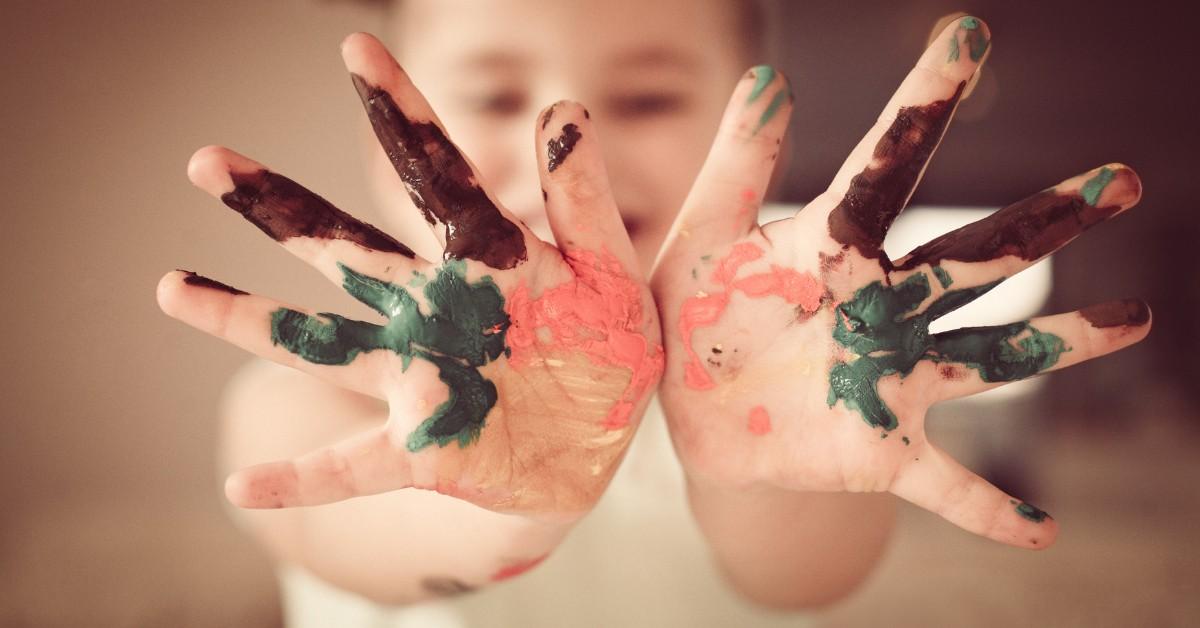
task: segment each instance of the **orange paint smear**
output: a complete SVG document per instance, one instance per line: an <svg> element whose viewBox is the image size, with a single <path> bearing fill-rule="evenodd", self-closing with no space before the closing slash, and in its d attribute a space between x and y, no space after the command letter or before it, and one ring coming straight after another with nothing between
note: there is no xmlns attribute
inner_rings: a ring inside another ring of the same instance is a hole
<svg viewBox="0 0 1200 628"><path fill-rule="evenodd" d="M764 406L759 405L751 408L748 419L747 428L750 433L757 435L763 435L769 433L772 429L770 417Z"/></svg>
<svg viewBox="0 0 1200 628"><path fill-rule="evenodd" d="M493 574L490 578L491 581L496 582L512 578L527 572L541 563L550 555L548 554L526 561L513 564L502 568Z"/></svg>
<svg viewBox="0 0 1200 628"><path fill-rule="evenodd" d="M730 253L718 262L710 277L722 290L718 292L698 294L685 300L681 308L678 327L685 353L684 384L690 388L700 390L712 389L716 384L691 345L695 329L715 324L728 305L734 290L740 290L752 298L776 296L809 312L817 311L824 286L810 273L802 273L772 264L768 272L754 274L737 280L736 275L742 266L764 256L762 248L753 243L743 242L734 246Z"/></svg>
<svg viewBox="0 0 1200 628"><path fill-rule="evenodd" d="M507 300L506 309L511 321L506 337L510 363L518 368L539 357L537 332L539 328L548 330L551 343L560 348L581 351L597 364L625 367L631 371L631 380L604 420L603 427L613 430L628 426L634 409L656 383L663 367L664 357L661 345L650 345L642 331L643 320L641 288L625 272L620 262L606 250L599 253L583 250L571 250L564 253L566 260L576 273L576 279L544 291L538 298L532 298L527 287L522 282Z"/></svg>

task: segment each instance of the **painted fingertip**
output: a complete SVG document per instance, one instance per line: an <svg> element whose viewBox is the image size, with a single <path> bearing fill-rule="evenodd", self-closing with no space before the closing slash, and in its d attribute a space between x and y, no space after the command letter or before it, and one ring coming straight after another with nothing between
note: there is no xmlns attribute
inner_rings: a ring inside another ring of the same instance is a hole
<svg viewBox="0 0 1200 628"><path fill-rule="evenodd" d="M1107 207L1116 206L1127 208L1137 204L1141 198L1142 188L1140 178L1134 170L1125 164L1111 163L1089 172L1087 178L1080 188L1080 194L1086 203L1094 207Z"/></svg>
<svg viewBox="0 0 1200 628"><path fill-rule="evenodd" d="M946 62L953 63L966 59L975 64L981 63L989 50L991 43L991 37L990 30L984 21L975 16L967 15L956 20L947 29L950 33L948 40Z"/></svg>
<svg viewBox="0 0 1200 628"><path fill-rule="evenodd" d="M1094 305L1081 309L1078 313L1094 328L1133 327L1141 327L1149 325L1152 319L1152 313L1147 303L1139 299L1130 298Z"/></svg>
<svg viewBox="0 0 1200 628"><path fill-rule="evenodd" d="M748 116L752 135L756 134L782 111L787 109L794 100L794 94L791 87L791 83L784 73L769 65L761 65L751 68L743 77L743 89L747 92L742 104L747 110L742 114Z"/></svg>
<svg viewBox="0 0 1200 628"><path fill-rule="evenodd" d="M544 109L539 118L540 129L545 141L546 169L552 173L565 163L574 150L577 144L583 137L581 127L590 116L585 108L579 103L573 101L561 100Z"/></svg>

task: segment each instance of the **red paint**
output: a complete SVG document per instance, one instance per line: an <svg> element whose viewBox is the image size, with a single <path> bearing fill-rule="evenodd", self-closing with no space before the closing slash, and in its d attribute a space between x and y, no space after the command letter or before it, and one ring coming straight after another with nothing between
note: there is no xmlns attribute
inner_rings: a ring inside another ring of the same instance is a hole
<svg viewBox="0 0 1200 628"><path fill-rule="evenodd" d="M536 332L540 327L548 330L554 346L583 352L596 364L618 366L630 369L631 378L621 396L610 410L602 425L608 429L619 429L628 425L634 408L655 384L663 366L663 350L660 344L650 345L643 333L642 288L625 273L620 262L608 250L598 254L577 248L563 253L575 272L576 278L547 290L534 299L523 282L507 299L506 308L512 323L505 338L510 351L509 361L518 368L539 357Z"/></svg>
<svg viewBox="0 0 1200 628"><path fill-rule="evenodd" d="M527 572L541 563L550 555L548 554L526 561L515 563L501 568L490 577L491 581L496 582L512 578Z"/></svg>
<svg viewBox="0 0 1200 628"><path fill-rule="evenodd" d="M715 324L726 308L734 290L739 290L753 298L776 296L798 306L806 312L815 312L820 305L823 286L811 273L802 273L772 264L769 271L737 279L737 273L743 265L761 258L764 254L763 249L754 243L740 242L716 265L709 279L722 289L711 293L700 293L685 300L682 304L678 326L685 354L684 383L690 388L700 390L712 389L715 383L692 346L693 335L696 329Z"/></svg>
<svg viewBox="0 0 1200 628"><path fill-rule="evenodd" d="M759 405L751 408L748 419L747 428L750 433L757 435L763 435L769 433L772 429L770 417L764 406Z"/></svg>

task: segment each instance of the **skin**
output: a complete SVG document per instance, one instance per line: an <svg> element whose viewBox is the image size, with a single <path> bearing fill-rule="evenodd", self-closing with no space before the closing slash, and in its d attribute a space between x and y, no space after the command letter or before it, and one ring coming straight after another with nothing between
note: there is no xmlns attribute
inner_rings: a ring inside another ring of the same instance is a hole
<svg viewBox="0 0 1200 628"><path fill-rule="evenodd" d="M390 150L372 150L373 180L403 247L415 252L370 251L342 238L289 237L282 242L339 284L346 280L341 265L407 293L429 317L421 292L439 270L424 260L448 258L464 265L467 284L490 280L504 297L511 325L505 331L508 354L478 367L481 377L496 383L498 400L475 437L404 446L450 397L435 361L405 357L395 343L358 343L358 357L340 367L306 360L304 344L265 344L263 330L241 336L230 314L250 308L264 321L279 310L299 311L309 324L333 319L276 304L195 286L178 274L164 278L159 297L166 312L330 383L254 364L233 382L225 403L227 469L285 458L349 437L349 441L279 465L252 467L231 476L226 492L237 505L280 506L336 501L354 494L389 492L316 508L248 514L251 529L280 560L299 563L334 584L387 603L458 593L524 572L545 558L603 488L640 416L647 371L631 364L628 333L646 339L645 362L655 362L653 312L643 298L622 297L651 262L693 178L739 67L739 52L711 43L733 41L725 4L605 2L583 8L576 3L475 2L467 12L449 2L406 2L397 38L405 65L446 122L435 124L464 147L484 195L523 236L527 258L479 259L489 252L430 206L438 200L404 170L426 159ZM732 586L757 603L790 608L826 603L854 589L877 559L894 517L891 502L878 495L836 494L836 483L802 486L763 474L796 458L797 420L779 408L781 400L796 406L794 394L731 387L719 377L710 396L685 399L664 388L665 409L686 471L691 508ZM703 194L709 211L737 214L744 225L757 210L792 101L776 77L739 84L705 172L698 181L663 259L682 254L682 263L658 265L659 306L667 313L673 371L686 354L673 331L682 295L667 294L664 282L707 281L702 264L724 259L730 242L694 199ZM752 242L763 254L730 282L728 303L714 322L701 327L691 348L716 346L703 337L759 315L745 301L786 303L790 316L826 320L820 342L784 329L782 347L832 346L832 295L828 272L862 260L826 240L796 238L786 253L760 235ZM602 330L621 341L593 347L558 334L537 365L514 344L516 301L529 321L567 305L594 324L614 318L595 304L571 302L572 283L586 285L624 314L641 305L628 328ZM529 406L530 390L502 371L527 369L569 391L546 405L555 415L591 418L558 442L585 445L528 474L488 483L502 469L528 468L512 460L545 435L547 409ZM258 172L262 166L216 150L199 152L189 169L195 182L219 197L235 189L234 176ZM618 237L619 225L589 232L579 228L616 215L611 207L593 212L596 197L609 195L600 162L609 164L615 198L637 254L604 249ZM743 356L744 323L724 353L731 368L762 372L758 349ZM581 402L599 392L592 385L572 391L567 381L595 381L598 371L629 374L601 394L605 411ZM787 373L801 389L822 387L829 373L804 361ZM367 110L385 118L371 71L355 66ZM533 106L565 94L590 103L537 119ZM797 414L851 416L849 409L812 408L821 395L803 395ZM827 457L809 457L818 469L859 453L839 443ZM388 452L363 467L343 463L373 446ZM529 124L537 120L537 160L527 157ZM880 395L907 424L908 409L895 407L886 380ZM798 264L796 250L821 251L813 265ZM589 124L593 117L605 136L603 155ZM740 440L748 435L780 444L768 449ZM529 232L558 241L555 256ZM889 444L915 447L924 443L906 436ZM437 573L414 572L410 565L438 565ZM710 241L687 252L678 240ZM973 280L948 263L955 282ZM731 391L748 405L732 412ZM725 416L733 417L739 429L726 433ZM600 479L579 476L600 464ZM358 434L388 434L384 444ZM414 124L437 120L428 110ZM432 491L390 491L405 485ZM589 48L573 45L587 32ZM747 184L722 190L731 178ZM388 92L416 93L409 85Z"/></svg>
<svg viewBox="0 0 1200 628"><path fill-rule="evenodd" d="M415 204L447 241L440 264L423 260L399 242L331 205L303 187L230 150L211 146L196 153L188 169L192 180L386 319L384 323L361 322L331 313L313 313L182 272L168 274L159 285L159 301L165 312L264 357L388 402L386 423L299 457L247 467L229 476L225 491L232 502L247 509L312 506L409 487L433 491L527 523L543 543L527 555L487 556L476 574L414 577L415 596L454 592L518 574L540 561L602 494L628 445L662 370L663 357L656 313L607 185L593 128L582 106L564 101L549 110L537 143L552 147L567 127L577 134L571 152L561 152L553 174L544 153L539 165L547 197L548 223L560 247L538 239L491 197L467 162L447 139L430 107L379 41L361 33L344 41L343 56L371 122ZM544 319L553 310L554 325Z"/></svg>
<svg viewBox="0 0 1200 628"><path fill-rule="evenodd" d="M788 119L782 113L760 128L767 93L790 90L784 79L751 72L735 89L711 153L657 261L651 284L665 323L668 363L660 393L676 447L688 475L695 505L707 494L740 494L759 512L779 511L794 497L815 491L893 493L967 530L1010 545L1036 549L1048 547L1057 536L1058 523L1043 511L1005 494L956 462L925 437L924 419L928 406L1110 353L1142 339L1151 327L1149 309L1139 301L1127 300L1001 326L929 333L929 324L1063 246L1086 230L1134 206L1142 192L1137 176L1125 165L1111 164L1070 179L938 238L893 262L882 247L888 228L907 202L949 124L958 101L990 49L990 33L982 21L967 16L948 25L934 40L827 190L794 217L760 226L744 208L746 198L762 199ZM753 550L751 543L736 540L733 515L720 516L716 499L701 523L728 565L769 598L806 576L784 565L738 559ZM817 286L818 302L797 304L780 292L757 294L727 289L748 277L785 270ZM696 310L693 304L724 294L718 307ZM718 350L721 359L695 360ZM861 524L890 526L886 518Z"/></svg>

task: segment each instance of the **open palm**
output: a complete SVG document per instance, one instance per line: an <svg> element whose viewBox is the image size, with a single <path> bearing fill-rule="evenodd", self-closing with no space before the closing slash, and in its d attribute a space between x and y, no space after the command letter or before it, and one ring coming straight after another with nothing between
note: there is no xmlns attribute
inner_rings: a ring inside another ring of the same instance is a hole
<svg viewBox="0 0 1200 628"><path fill-rule="evenodd" d="M542 181L551 225L560 247L541 241L488 196L471 165L450 141L427 103L377 39L361 34L348 37L342 52L376 133L414 202L444 243L445 259L439 263L422 260L397 240L341 211L289 179L227 149L212 147L197 152L189 166L190 178L381 316L373 323L289 306L183 271L168 274L159 285L159 300L166 313L259 355L389 402L389 418L385 426L293 460L260 465L236 472L226 484L230 500L244 507L282 507L320 504L407 487L436 490L494 510L551 519L574 519L590 509L612 477L661 373L663 359L656 313L610 194L599 151L585 111L577 104L561 103L546 110L537 123Z"/></svg>
<svg viewBox="0 0 1200 628"><path fill-rule="evenodd" d="M1112 164L1066 181L928 243L894 262L881 250L886 231L907 202L967 86L988 52L990 37L984 23L969 16L950 25L928 49L825 192L792 218L759 226L755 220L787 123L792 96L786 80L768 67L755 68L736 88L715 144L656 265L652 284L664 321L669 358L661 396L676 447L691 477L725 486L769 485L801 491L890 491L976 533L1021 547L1044 547L1053 542L1058 527L1042 510L1009 496L967 470L926 439L923 419L930 405L1102 355L1141 340L1149 329L1149 311L1141 301L1122 301L1006 325L930 333L929 324L1066 244L1083 230L1134 205L1140 196L1139 178L1125 166Z"/></svg>

